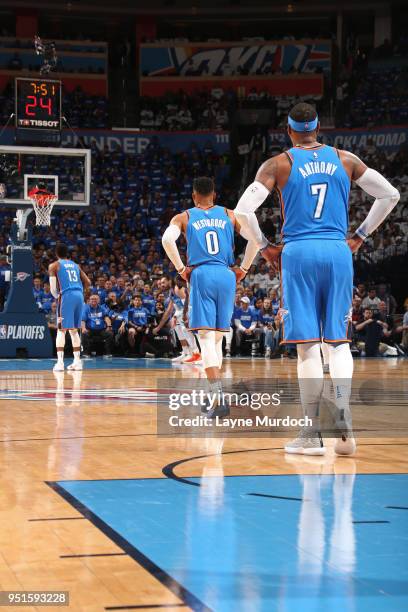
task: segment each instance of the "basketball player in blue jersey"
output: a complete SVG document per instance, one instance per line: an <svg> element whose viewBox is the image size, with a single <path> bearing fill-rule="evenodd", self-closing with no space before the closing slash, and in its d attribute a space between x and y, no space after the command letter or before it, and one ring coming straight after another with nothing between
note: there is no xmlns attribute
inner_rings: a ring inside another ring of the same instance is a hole
<svg viewBox="0 0 408 612"><path fill-rule="evenodd" d="M50 289L52 294L58 301L58 328L56 340L57 355L58 359L53 371L64 371L64 352L66 331L70 332L73 350L74 360L72 364L68 366L68 370L82 370L82 363L80 357L80 337L78 331L81 327L83 309L84 305L84 293L91 285L90 280L77 264L70 259L68 249L65 244L59 243L56 248L56 253L58 260L49 265Z"/></svg>
<svg viewBox="0 0 408 612"><path fill-rule="evenodd" d="M225 333L229 332L234 303L236 282L242 279L250 267L258 249L257 245L252 241L248 241L241 268L232 267L234 263L234 229L247 239L247 233L242 231L232 211L215 204L214 182L210 178L202 177L194 179L192 197L195 207L173 217L162 238L162 243L167 255L182 278L190 281L189 302L189 328L198 332L203 365L209 382L210 393L217 395L221 390L220 372L222 365L222 340ZM182 232L185 236L187 244L187 267L182 263L176 242ZM228 407L213 405L208 414L210 418L228 414Z"/></svg>
<svg viewBox="0 0 408 612"><path fill-rule="evenodd" d="M371 233L375 231L399 201L399 192L378 172L368 167L354 154L319 143L317 139L319 124L316 109L305 103L299 103L290 111L287 130L293 145L290 149L268 160L259 168L255 180L244 192L235 210L236 217L259 247L263 256L274 266L281 255L281 308L283 335L282 343L296 343L298 355L298 372L301 400L306 415L312 417L314 425L285 447L286 452L315 455L325 454L325 449L320 433L318 409L323 386L323 373L320 352L320 341L325 342L329 353L330 374L335 387L336 407L336 427L342 435L336 440L335 449L336 454L352 454L356 447L351 427L351 416L349 407L353 362L349 346L348 330L351 308L353 275L352 256ZM270 245L261 232L254 213L273 189L277 190L281 204L282 226L282 245ZM351 180L368 194L376 198L366 218L352 237L346 240L348 228L348 202Z"/></svg>

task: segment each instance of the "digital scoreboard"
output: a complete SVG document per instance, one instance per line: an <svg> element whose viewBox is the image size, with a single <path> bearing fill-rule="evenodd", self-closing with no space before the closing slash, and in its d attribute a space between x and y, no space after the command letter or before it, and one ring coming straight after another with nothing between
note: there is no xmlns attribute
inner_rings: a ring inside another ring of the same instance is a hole
<svg viewBox="0 0 408 612"><path fill-rule="evenodd" d="M54 142L60 137L61 125L61 81L38 78L15 78L15 124L17 131L17 139L27 141L32 140L38 142Z"/></svg>

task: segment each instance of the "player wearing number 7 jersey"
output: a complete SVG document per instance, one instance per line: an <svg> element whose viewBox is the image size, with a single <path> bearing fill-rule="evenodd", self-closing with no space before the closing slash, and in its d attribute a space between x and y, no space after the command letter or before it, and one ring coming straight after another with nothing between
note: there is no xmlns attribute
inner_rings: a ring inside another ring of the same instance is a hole
<svg viewBox="0 0 408 612"><path fill-rule="evenodd" d="M317 113L312 106L301 102L291 110L288 119L288 133L293 145L290 149L266 161L259 169L254 182L244 192L234 212L241 225L246 227L268 261L275 263L281 251L281 303L283 343L297 343L298 373L302 404L306 414L314 420L314 428L294 441L285 447L286 452L322 455L325 451L319 431L318 409L323 386L323 373L320 355L320 340L328 344L330 373L335 385L336 423L342 434L335 445L337 454L351 454L356 449L352 435L349 402L353 363L349 345L348 328L350 320L353 280L352 252L356 252L366 237L378 227L399 200L399 192L379 173L369 168L354 154L319 143L317 139L319 128ZM278 192L281 205L283 251L282 246L270 245L261 232L254 212L274 188ZM353 237L346 241L348 229L348 201L351 180L376 199L370 212Z"/></svg>
<svg viewBox="0 0 408 612"><path fill-rule="evenodd" d="M80 339L78 331L81 327L84 299L83 293L91 284L89 279L77 264L70 259L68 249L65 244L59 243L56 248L58 260L49 265L50 289L52 294L58 301L58 328L56 342L58 360L54 367L54 371L64 371L64 352L66 331L70 332L73 347L74 361L67 369L72 370L82 370L82 364L80 357Z"/></svg>
<svg viewBox="0 0 408 612"><path fill-rule="evenodd" d="M241 280L249 269L258 250L257 246L253 241L248 242L241 268L232 268L234 261L234 229L247 239L247 235L236 220L233 212L215 204L214 181L206 176L194 179L192 196L195 206L173 218L162 239L162 243L167 255L183 279L190 281L189 300L189 328L198 331L203 365L210 384L210 391L215 393L221 391L220 371L222 364L222 341L224 333L229 331L234 305L236 281ZM182 261L175 242L182 232L185 236L187 243L187 268ZM210 418L229 412L227 407L214 405L208 415Z"/></svg>

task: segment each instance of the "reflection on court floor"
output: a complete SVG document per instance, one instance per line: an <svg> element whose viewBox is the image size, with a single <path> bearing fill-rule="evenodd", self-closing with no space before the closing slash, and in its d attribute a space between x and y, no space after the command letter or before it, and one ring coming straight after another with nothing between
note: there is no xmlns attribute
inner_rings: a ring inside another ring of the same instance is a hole
<svg viewBox="0 0 408 612"><path fill-rule="evenodd" d="M210 458L201 478L173 478L79 481L66 481L50 484L139 562L194 609L224 611L302 611L359 612L363 610L391 612L408 609L408 474L335 474L329 475L223 476L221 454Z"/></svg>

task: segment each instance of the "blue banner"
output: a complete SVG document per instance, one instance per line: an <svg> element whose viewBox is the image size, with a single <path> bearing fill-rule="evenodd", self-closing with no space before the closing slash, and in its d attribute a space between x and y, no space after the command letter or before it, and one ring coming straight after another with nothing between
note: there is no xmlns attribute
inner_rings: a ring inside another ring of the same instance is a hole
<svg viewBox="0 0 408 612"><path fill-rule="evenodd" d="M184 152L196 147L201 150L208 148L213 150L219 154L229 152L229 133L220 131L214 132L201 131L191 132L153 132L110 130L77 130L74 135L71 131L64 130L61 145L65 147L76 146L80 140L88 147L93 146L99 149L106 148L111 151L118 148L129 154L142 154L151 145L158 144L174 153ZM390 153L408 144L408 125L398 127L387 127L369 130L341 130L335 129L322 131L319 138L328 144L353 151L364 149L372 143L376 148ZM270 134L270 145L277 148L284 148L289 145L288 138L285 130L272 130ZM14 129L8 128L4 132L1 138L1 145L14 145Z"/></svg>

